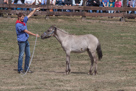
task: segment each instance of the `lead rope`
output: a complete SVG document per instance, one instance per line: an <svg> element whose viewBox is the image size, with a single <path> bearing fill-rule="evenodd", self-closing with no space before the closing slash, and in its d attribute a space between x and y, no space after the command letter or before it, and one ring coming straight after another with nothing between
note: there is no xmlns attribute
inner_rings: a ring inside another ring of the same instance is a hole
<svg viewBox="0 0 136 91"><path fill-rule="evenodd" d="M29 69L34 55L36 43L37 41L37 36L36 34L35 44L33 50L32 56L28 67L25 73L21 75L22 77L26 75Z"/></svg>

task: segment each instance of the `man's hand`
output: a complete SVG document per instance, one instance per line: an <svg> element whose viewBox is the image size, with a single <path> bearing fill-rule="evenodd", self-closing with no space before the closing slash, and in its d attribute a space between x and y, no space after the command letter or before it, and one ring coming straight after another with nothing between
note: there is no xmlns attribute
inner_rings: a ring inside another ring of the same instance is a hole
<svg viewBox="0 0 136 91"><path fill-rule="evenodd" d="M36 34L36 37L40 37L39 34Z"/></svg>
<svg viewBox="0 0 136 91"><path fill-rule="evenodd" d="M27 17L29 18L33 15L36 10L40 10L41 7L39 7L37 8L30 13Z"/></svg>

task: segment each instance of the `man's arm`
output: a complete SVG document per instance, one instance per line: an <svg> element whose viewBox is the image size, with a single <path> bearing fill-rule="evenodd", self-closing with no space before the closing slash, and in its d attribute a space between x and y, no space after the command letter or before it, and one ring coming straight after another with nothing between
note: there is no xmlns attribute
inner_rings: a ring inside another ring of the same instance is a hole
<svg viewBox="0 0 136 91"><path fill-rule="evenodd" d="M33 15L36 10L40 10L39 6L38 8L34 9L27 17L29 18Z"/></svg>
<svg viewBox="0 0 136 91"><path fill-rule="evenodd" d="M30 35L36 36L39 37L41 37L37 34L35 34L25 29L24 32Z"/></svg>
<svg viewBox="0 0 136 91"><path fill-rule="evenodd" d="M75 0L72 0L72 1L73 6L77 5L75 4Z"/></svg>

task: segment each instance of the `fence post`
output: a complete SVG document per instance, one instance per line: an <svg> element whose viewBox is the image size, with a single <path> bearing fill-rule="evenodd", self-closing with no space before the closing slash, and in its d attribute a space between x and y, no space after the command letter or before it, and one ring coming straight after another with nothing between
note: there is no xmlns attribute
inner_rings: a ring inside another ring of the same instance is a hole
<svg viewBox="0 0 136 91"><path fill-rule="evenodd" d="M49 19L49 10L50 0L47 0L47 11L46 9L47 15L46 14L45 19Z"/></svg>
<svg viewBox="0 0 136 91"><path fill-rule="evenodd" d="M8 0L8 12L9 10L8 14L8 18L11 18L11 13L10 15L11 9L10 5L11 7L11 0Z"/></svg>
<svg viewBox="0 0 136 91"><path fill-rule="evenodd" d="M85 20L86 19L85 12L85 8L83 8L82 16L82 20ZM88 0L83 0L83 7L87 6L86 5L86 1Z"/></svg>
<svg viewBox="0 0 136 91"><path fill-rule="evenodd" d="M120 21L125 22L125 14L128 12L123 10L125 10L125 7L127 7L127 0L123 0L123 9L122 14L123 12L123 17L120 18Z"/></svg>

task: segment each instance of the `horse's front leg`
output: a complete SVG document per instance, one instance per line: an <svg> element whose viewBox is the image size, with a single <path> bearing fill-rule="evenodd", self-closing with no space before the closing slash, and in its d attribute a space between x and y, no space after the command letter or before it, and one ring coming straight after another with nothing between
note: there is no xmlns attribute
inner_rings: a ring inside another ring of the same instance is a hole
<svg viewBox="0 0 136 91"><path fill-rule="evenodd" d="M71 70L70 67L70 52L68 53L66 53L66 74L69 74Z"/></svg>

